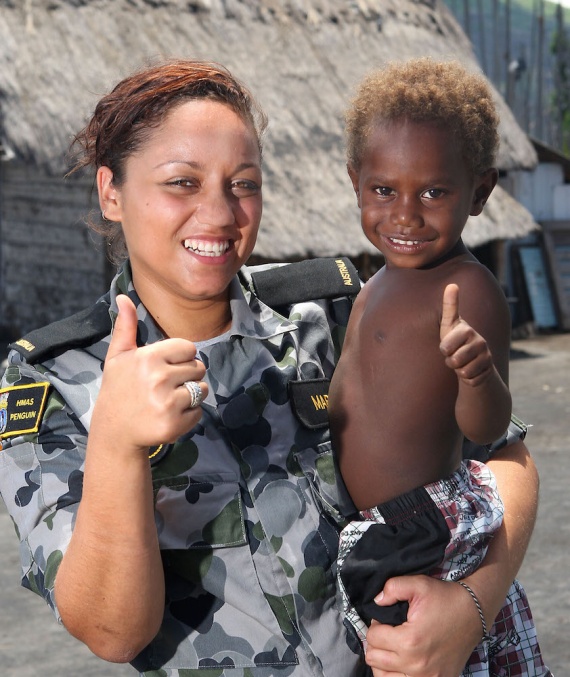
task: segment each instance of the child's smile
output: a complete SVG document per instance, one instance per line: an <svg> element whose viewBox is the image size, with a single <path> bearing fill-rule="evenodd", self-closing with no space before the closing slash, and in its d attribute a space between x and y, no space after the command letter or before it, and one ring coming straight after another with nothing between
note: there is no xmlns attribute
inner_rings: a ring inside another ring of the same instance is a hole
<svg viewBox="0 0 570 677"><path fill-rule="evenodd" d="M452 250L459 241L468 216L478 214L494 185L494 174L487 173L479 177L473 177L450 131L430 123L419 123L402 121L381 123L372 130L358 170L349 169L361 210L361 222L365 235L383 253L387 266L422 268L442 258Z"/></svg>

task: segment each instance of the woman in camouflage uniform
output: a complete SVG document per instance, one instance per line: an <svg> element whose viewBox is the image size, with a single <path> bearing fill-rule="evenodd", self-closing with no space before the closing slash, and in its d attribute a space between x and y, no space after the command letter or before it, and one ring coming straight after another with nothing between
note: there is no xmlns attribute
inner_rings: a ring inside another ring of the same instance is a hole
<svg viewBox="0 0 570 677"><path fill-rule="evenodd" d="M358 280L347 259L315 261L259 271L244 266L253 249L261 216L261 137L266 120L244 87L220 66L186 60L164 64L129 76L99 102L89 125L76 137L83 152L77 166L96 168L103 230L115 258L125 258L107 294L85 311L15 342L0 390L0 490L20 536L24 586L42 595L68 630L106 661L129 662L142 674L158 676L221 675L279 675L345 677L367 674L361 645L339 611L335 582L338 529L353 509L334 471L327 422L327 389ZM368 633L368 659L378 675L457 675L480 636L480 617L458 585L418 576L388 581L383 602L410 601L409 622L397 628L375 624ZM536 507L536 474L515 425L491 462L506 506L506 519L483 566L469 579L490 618L499 608L526 549Z"/></svg>

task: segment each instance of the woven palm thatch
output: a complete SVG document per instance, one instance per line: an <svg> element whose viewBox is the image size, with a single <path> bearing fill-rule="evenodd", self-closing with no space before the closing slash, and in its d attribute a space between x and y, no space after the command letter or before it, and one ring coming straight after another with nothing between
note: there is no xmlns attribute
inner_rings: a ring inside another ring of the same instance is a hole
<svg viewBox="0 0 570 677"><path fill-rule="evenodd" d="M264 152L264 219L255 253L262 257L287 259L315 255L358 254L375 251L360 232L355 201L345 168L341 115L357 81L369 70L388 60L427 54L444 58L457 58L473 69L478 69L469 41L442 2L429 0L0 0L0 137L5 155L55 174L66 170L65 152L74 133L83 125L99 96L131 70L167 57L194 57L221 62L249 85L270 117ZM464 236L469 245L476 246L493 240L523 236L537 226L528 212L498 187L481 216L469 222ZM500 169L531 168L536 164L536 152L497 93L501 121Z"/></svg>

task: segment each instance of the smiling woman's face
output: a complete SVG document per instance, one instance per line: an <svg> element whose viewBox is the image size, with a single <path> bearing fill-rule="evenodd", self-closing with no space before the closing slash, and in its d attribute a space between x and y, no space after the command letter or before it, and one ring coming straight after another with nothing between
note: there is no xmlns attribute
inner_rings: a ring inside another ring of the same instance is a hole
<svg viewBox="0 0 570 677"><path fill-rule="evenodd" d="M142 300L149 295L165 294L189 301L213 300L226 297L229 282L251 254L256 241L262 210L260 150L254 130L228 106L218 102L203 99L184 102L171 111L160 126L153 130L138 150L126 160L124 182L118 187L112 183L112 173L105 166L99 169L98 183L107 218L121 222L129 254L135 287Z"/></svg>

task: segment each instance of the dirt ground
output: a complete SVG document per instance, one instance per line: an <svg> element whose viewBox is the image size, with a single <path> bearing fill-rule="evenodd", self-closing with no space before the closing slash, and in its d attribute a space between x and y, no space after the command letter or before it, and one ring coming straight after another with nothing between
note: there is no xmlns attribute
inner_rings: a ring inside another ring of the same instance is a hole
<svg viewBox="0 0 570 677"><path fill-rule="evenodd" d="M532 425L527 436L527 444L538 468L541 480L539 512L531 543L518 578L528 593L543 653L547 663L557 677L568 675L570 670L570 592L567 579L570 561L570 493L568 489L570 483L570 334L566 333L514 341L510 368L511 390L513 394L514 410L520 418Z"/></svg>
<svg viewBox="0 0 570 677"><path fill-rule="evenodd" d="M570 333L515 340L512 347L511 382L515 413L532 426L529 431L527 441L541 475L540 508L533 538L519 577L528 592L545 658L556 677L564 677L570 670L570 588L566 578L570 561L570 491ZM12 525L0 500L0 676L5 677L38 677L42 675L57 675L61 677L119 677L136 674L131 668L101 662L56 624L44 603L32 593L19 588L18 545Z"/></svg>

